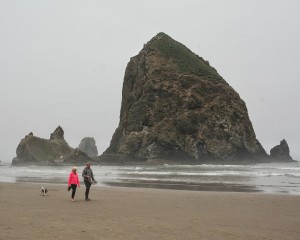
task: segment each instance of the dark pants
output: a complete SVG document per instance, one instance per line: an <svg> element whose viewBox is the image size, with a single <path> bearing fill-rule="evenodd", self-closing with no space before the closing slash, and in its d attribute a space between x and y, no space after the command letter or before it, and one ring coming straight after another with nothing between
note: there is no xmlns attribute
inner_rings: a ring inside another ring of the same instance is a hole
<svg viewBox="0 0 300 240"><path fill-rule="evenodd" d="M89 191L91 186L91 182L90 182L86 180L84 180L84 181L86 188L85 194L85 198L88 199L89 195Z"/></svg>
<svg viewBox="0 0 300 240"><path fill-rule="evenodd" d="M72 192L72 200L75 196L76 190L77 189L77 185L75 184L71 184Z"/></svg>

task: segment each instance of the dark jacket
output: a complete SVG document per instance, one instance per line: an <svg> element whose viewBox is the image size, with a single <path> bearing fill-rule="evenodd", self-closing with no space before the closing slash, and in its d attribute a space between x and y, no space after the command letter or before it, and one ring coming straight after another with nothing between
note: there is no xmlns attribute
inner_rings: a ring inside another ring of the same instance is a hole
<svg viewBox="0 0 300 240"><path fill-rule="evenodd" d="M95 180L94 177L92 169L85 167L83 170L82 175L84 179L84 181L88 181L91 182Z"/></svg>

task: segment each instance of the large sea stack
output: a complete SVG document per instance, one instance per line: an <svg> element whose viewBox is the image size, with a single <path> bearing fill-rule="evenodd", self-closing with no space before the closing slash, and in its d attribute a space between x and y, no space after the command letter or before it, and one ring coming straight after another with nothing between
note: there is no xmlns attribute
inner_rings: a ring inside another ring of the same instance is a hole
<svg viewBox="0 0 300 240"><path fill-rule="evenodd" d="M32 132L27 135L22 139L17 148L16 152L17 156L13 159L12 164L15 165L38 164L40 165L57 164L76 164L94 161L83 152L78 149L74 149L70 147L64 138L64 133L63 129L59 125L55 130L50 136L50 139L45 139L34 136Z"/></svg>
<svg viewBox="0 0 300 240"><path fill-rule="evenodd" d="M261 161L268 157L265 151L257 139L244 102L239 95L218 73L207 61L195 54L182 44L163 33L159 33L145 45L138 55L131 58L127 66L124 79L122 95L122 100L119 125L113 136L109 147L100 157L101 161L116 162L156 160L201 163L210 162Z"/></svg>

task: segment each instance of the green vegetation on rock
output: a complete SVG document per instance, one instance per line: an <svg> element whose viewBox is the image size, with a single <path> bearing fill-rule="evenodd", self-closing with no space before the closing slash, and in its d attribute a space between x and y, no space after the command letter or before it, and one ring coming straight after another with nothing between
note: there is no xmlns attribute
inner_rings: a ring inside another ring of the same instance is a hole
<svg viewBox="0 0 300 240"><path fill-rule="evenodd" d="M195 54L184 45L174 40L164 33L160 33L148 43L150 48L158 49L164 57L168 59L172 59L177 64L179 72L193 74L204 77L206 79L225 81L223 79L217 72L214 68L210 66L208 61L206 61L202 58Z"/></svg>

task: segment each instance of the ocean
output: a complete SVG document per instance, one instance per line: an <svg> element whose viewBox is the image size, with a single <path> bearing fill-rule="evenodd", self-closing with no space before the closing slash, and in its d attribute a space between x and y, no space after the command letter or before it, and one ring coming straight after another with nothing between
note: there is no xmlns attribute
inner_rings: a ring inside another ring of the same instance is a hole
<svg viewBox="0 0 300 240"><path fill-rule="evenodd" d="M245 192L257 192L283 194L300 195L300 162L295 162L291 163L271 163L247 165L211 165L207 164L203 165L147 165L105 166L92 166L95 177L98 183L94 186L116 186L139 187L185 190L206 191L222 191ZM72 166L13 166L8 164L0 166L0 182L21 182L47 184L67 184L67 179ZM85 166L78 166L78 172L80 175Z"/></svg>

